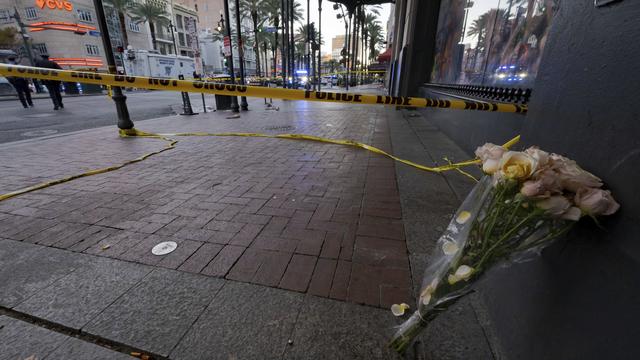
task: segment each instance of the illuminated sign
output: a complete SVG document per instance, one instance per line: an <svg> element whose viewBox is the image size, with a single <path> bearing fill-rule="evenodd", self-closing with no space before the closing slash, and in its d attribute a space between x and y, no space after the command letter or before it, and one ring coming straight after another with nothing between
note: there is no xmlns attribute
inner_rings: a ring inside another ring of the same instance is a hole
<svg viewBox="0 0 640 360"><path fill-rule="evenodd" d="M53 10L57 9L61 10L72 11L73 7L73 6L69 1L63 0L35 0L36 4L40 9L44 9L46 7L45 6Z"/></svg>

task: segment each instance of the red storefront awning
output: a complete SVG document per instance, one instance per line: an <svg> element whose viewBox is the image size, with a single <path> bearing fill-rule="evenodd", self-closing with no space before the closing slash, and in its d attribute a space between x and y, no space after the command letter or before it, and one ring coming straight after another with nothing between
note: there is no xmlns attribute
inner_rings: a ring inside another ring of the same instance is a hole
<svg viewBox="0 0 640 360"><path fill-rule="evenodd" d="M393 48L389 47L383 53L378 56L378 62L381 63L389 62L391 59L392 53L392 49Z"/></svg>

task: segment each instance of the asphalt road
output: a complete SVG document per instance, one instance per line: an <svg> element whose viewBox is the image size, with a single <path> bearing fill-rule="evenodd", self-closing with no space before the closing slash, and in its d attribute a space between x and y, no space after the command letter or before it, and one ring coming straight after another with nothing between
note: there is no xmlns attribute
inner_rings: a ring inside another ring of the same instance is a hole
<svg viewBox="0 0 640 360"><path fill-rule="evenodd" d="M54 111L52 103L49 98L34 100L34 108L24 109L18 100L8 101L0 101L0 143L4 143L50 135L116 124L117 118L115 106L112 100L104 94L94 96L68 97L63 99L64 109ZM127 93L127 103L132 121L150 119L172 115L181 110L182 102L180 93L176 92L150 91L152 92L135 92ZM191 100L195 111L202 111L202 102L200 94L191 94ZM206 95L207 107L214 106L214 99L213 95Z"/></svg>

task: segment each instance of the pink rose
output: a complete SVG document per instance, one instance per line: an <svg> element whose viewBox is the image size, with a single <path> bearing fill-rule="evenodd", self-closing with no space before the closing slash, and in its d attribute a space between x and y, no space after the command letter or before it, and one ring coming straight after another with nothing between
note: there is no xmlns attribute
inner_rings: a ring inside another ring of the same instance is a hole
<svg viewBox="0 0 640 360"><path fill-rule="evenodd" d="M557 217L561 216L570 209L571 205L570 201L565 197L560 195L556 195L543 200L537 202L536 206L546 211L546 213L552 216Z"/></svg>
<svg viewBox="0 0 640 360"><path fill-rule="evenodd" d="M574 161L560 155L554 154L549 156L554 169L558 174L560 182L564 188L572 192L576 192L581 188L597 188L603 185L602 180L590 173L584 170Z"/></svg>
<svg viewBox="0 0 640 360"><path fill-rule="evenodd" d="M612 196L610 191L594 188L580 188L577 192L574 200L576 204L583 212L593 216L610 215L616 212L620 206Z"/></svg>
<svg viewBox="0 0 640 360"><path fill-rule="evenodd" d="M574 206L570 208L561 215L561 218L565 220L576 221L577 221L581 218L582 214L582 212L579 208Z"/></svg>
<svg viewBox="0 0 640 360"><path fill-rule="evenodd" d="M545 198L550 196L553 194L558 194L562 193L562 188L557 174L552 170L546 170L538 171L533 175L531 179L524 182L520 190L521 194L527 197L532 197Z"/></svg>
<svg viewBox="0 0 640 360"><path fill-rule="evenodd" d="M499 168L500 159L501 159L506 150L502 147L491 143L486 143L486 144L476 149L475 154L483 163L483 171L488 174L492 174L496 172Z"/></svg>

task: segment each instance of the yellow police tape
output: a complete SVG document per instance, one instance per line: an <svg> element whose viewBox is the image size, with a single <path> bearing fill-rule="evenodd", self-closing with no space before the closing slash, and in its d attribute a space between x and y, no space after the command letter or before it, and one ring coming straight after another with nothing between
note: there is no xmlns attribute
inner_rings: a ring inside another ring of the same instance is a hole
<svg viewBox="0 0 640 360"><path fill-rule="evenodd" d="M372 104L417 107L426 107L516 113L527 113L527 105L457 100L443 100L409 97L397 97L366 94L317 91L274 88L216 83L200 81L129 76L99 73L49 69L5 64L0 64L0 75L23 77L70 82L76 82L105 85L131 87L172 91L206 93L222 95L241 96L340 103L353 104Z"/></svg>
<svg viewBox="0 0 640 360"><path fill-rule="evenodd" d="M222 137L226 136L270 138L281 139L304 140L350 146L361 148L390 158L394 160L424 171L439 173L452 170L455 170L475 180L475 177L460 169L463 167L480 163L480 159L474 159L456 163L450 163L442 166L432 167L421 165L411 161L399 158L380 149L369 145L351 140L339 140L301 134L285 134L271 135L259 133L213 133L197 132L162 134L157 134L145 132L132 128L134 129L120 129L119 133L121 137L141 137L161 139L169 143L165 148L145 154L135 159L127 161L121 164L93 170L83 173L35 185L11 192L0 195L0 201L5 200L20 195L52 186L80 178L104 173L120 169L128 165L142 161L152 156L174 148L178 141L168 137L171 136L193 136ZM508 149L520 141L520 134L502 146Z"/></svg>

